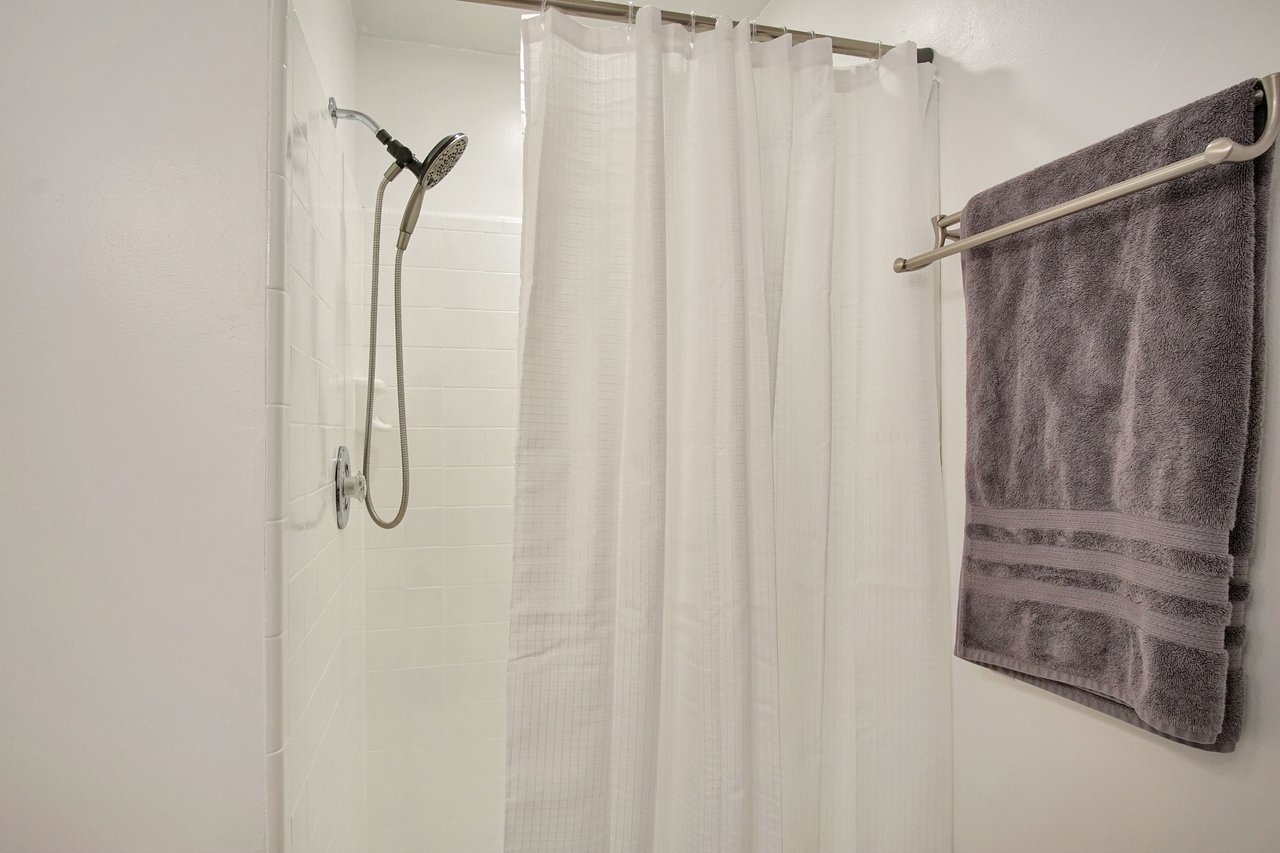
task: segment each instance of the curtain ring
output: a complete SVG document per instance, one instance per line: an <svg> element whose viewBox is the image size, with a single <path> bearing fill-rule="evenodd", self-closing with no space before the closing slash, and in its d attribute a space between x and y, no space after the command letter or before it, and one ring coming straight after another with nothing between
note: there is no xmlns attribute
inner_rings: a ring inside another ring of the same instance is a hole
<svg viewBox="0 0 1280 853"><path fill-rule="evenodd" d="M541 0L540 14L546 14L547 8L548 0Z"/></svg>
<svg viewBox="0 0 1280 853"><path fill-rule="evenodd" d="M757 23L754 18L749 21L750 27L750 40L754 42L756 40L757 30Z"/></svg>
<svg viewBox="0 0 1280 853"><path fill-rule="evenodd" d="M690 38L689 42L691 50L693 50L696 32L696 15L692 10L690 13Z"/></svg>
<svg viewBox="0 0 1280 853"><path fill-rule="evenodd" d="M627 23L629 28L634 25L634 0L629 0L628 5Z"/></svg>
<svg viewBox="0 0 1280 853"><path fill-rule="evenodd" d="M882 44L878 39L877 44L877 61L881 60L883 53L882 48Z"/></svg>

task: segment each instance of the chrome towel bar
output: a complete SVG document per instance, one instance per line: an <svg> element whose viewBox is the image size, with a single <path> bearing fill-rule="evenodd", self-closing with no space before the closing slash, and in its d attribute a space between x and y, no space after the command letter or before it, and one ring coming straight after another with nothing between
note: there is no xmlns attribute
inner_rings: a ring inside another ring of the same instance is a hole
<svg viewBox="0 0 1280 853"><path fill-rule="evenodd" d="M1225 162L1239 162L1256 158L1268 150L1280 134L1280 110L1277 106L1280 73L1273 73L1260 79L1261 91L1257 94L1265 101L1266 117L1263 129L1254 143L1245 145L1224 137L1211 140L1203 152L1174 163L962 239L952 227L961 221L961 212L936 216L931 220L934 232L935 246L932 250L910 258L899 258L894 261L893 270L899 273L918 270L938 260L1150 187Z"/></svg>

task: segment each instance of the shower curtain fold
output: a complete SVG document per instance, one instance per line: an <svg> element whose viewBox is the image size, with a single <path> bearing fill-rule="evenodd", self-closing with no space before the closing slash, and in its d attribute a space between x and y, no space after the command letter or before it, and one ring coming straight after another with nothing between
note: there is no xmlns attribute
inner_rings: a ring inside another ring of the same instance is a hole
<svg viewBox="0 0 1280 853"><path fill-rule="evenodd" d="M873 65L835 71L827 41L750 43L746 30L723 23L693 39L646 7L631 27L585 28L553 10L524 22L526 131L515 547L508 694L507 851L929 851L950 846L949 633L938 454L933 273L894 277L889 264L898 245L932 240L919 226L936 205L927 104L931 89L908 44Z"/></svg>

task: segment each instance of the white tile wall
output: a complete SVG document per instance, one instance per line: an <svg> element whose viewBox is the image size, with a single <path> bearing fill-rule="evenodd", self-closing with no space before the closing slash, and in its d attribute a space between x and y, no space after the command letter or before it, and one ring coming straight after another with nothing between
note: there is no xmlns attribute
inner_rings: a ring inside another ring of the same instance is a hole
<svg viewBox="0 0 1280 853"><path fill-rule="evenodd" d="M339 444L360 445L351 415L353 390L348 366L359 337L346 329L350 300L362 289L358 258L363 223L339 140L324 111L326 98L295 13L289 12L285 34L283 170L273 186L273 221L283 220L284 264L272 274L278 291L270 295L273 373L279 390L273 451L278 459L280 518L272 540L281 574L275 644L280 682L279 725L269 724L268 749L279 749L281 815L272 834L272 849L303 853L357 853L367 849L366 770L364 525L362 512L353 511L351 526L338 532L332 502L332 460Z"/></svg>
<svg viewBox="0 0 1280 853"><path fill-rule="evenodd" d="M402 527L388 532L369 525L366 542L369 792L370 849L376 853L501 851L504 789L504 693L510 585L518 284L519 224L516 220L424 214L406 255L404 278L405 365L412 478L410 509ZM394 430L375 434L373 483L377 505L390 514L399 498L398 441ZM378 376L393 388L390 311L383 308ZM377 413L385 423L396 423L394 393L379 394ZM391 267L386 264L382 303L390 306Z"/></svg>

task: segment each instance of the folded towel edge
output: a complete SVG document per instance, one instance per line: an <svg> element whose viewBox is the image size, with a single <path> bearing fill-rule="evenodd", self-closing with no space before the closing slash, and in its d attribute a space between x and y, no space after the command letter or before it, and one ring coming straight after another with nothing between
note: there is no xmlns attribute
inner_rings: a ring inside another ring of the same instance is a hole
<svg viewBox="0 0 1280 853"><path fill-rule="evenodd" d="M1220 740L1221 731L1190 730L1155 718L1144 719L1131 707L1112 697L1108 685L1007 656L969 647L958 641L954 651L956 657L1003 674L1090 708L1159 736L1171 739L1207 751L1226 753L1234 751L1236 742Z"/></svg>

